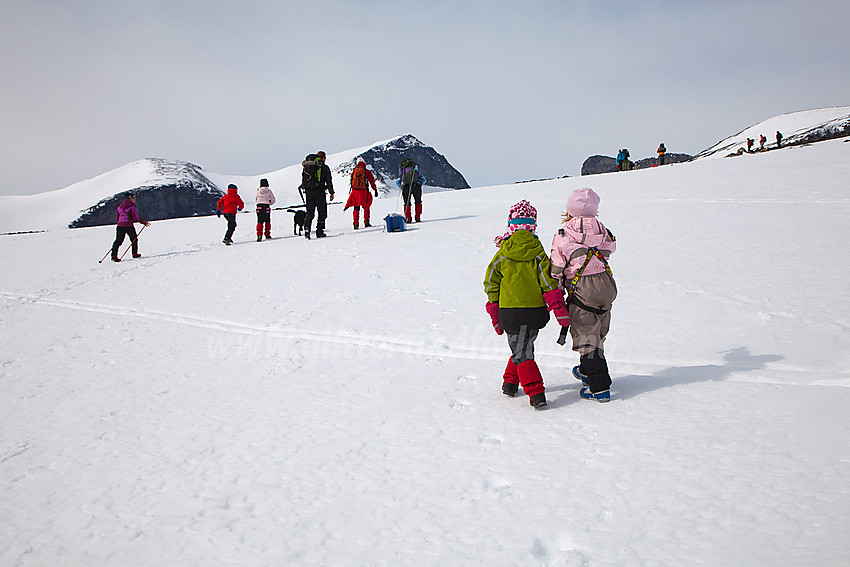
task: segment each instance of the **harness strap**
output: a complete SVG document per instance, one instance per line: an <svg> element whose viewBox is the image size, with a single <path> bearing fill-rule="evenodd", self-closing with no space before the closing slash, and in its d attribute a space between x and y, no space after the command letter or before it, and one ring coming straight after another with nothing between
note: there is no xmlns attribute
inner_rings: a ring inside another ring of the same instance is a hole
<svg viewBox="0 0 850 567"><path fill-rule="evenodd" d="M582 265L577 271L575 275L567 285L567 291L568 295L565 303L568 305L571 303L584 310L600 315L605 313L609 310L590 307L584 304L575 297L575 290L580 277L587 266L591 258L595 256L603 263L606 272L613 277L613 274L604 255L595 247L589 248L585 259Z"/></svg>
<svg viewBox="0 0 850 567"><path fill-rule="evenodd" d="M582 265L578 270L567 286L567 290L571 297L583 272L589 263L591 258L595 256L599 260L601 261L604 266L605 270L608 274L613 276L612 270L611 270L606 258L604 256L596 247L589 247L584 261Z"/></svg>
<svg viewBox="0 0 850 567"><path fill-rule="evenodd" d="M570 296L569 303L571 303L586 311L597 314L597 315L601 315L609 311L609 309L603 309L591 307L586 305L574 296Z"/></svg>

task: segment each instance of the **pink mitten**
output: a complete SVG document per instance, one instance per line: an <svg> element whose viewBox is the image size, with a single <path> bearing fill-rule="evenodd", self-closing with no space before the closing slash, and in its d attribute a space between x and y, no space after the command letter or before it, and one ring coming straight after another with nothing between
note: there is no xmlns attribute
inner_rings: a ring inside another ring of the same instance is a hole
<svg viewBox="0 0 850 567"><path fill-rule="evenodd" d="M492 324L497 334L500 335L504 333L500 325L499 318L499 306L498 302L488 302L485 307L487 313L490 315Z"/></svg>
<svg viewBox="0 0 850 567"><path fill-rule="evenodd" d="M569 327L570 323L570 318L568 309L565 304L562 291L558 289L553 289L543 294L543 297L549 311L553 312L559 324L563 327Z"/></svg>

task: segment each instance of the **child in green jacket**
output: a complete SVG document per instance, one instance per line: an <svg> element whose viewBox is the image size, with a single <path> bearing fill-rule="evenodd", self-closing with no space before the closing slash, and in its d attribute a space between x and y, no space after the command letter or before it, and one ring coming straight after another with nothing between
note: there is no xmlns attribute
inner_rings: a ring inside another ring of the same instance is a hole
<svg viewBox="0 0 850 567"><path fill-rule="evenodd" d="M497 334L506 333L512 353L504 373L502 390L505 395L515 396L520 384L534 409L543 409L546 405L545 389L540 371L534 360L533 344L540 330L549 322L549 311L553 311L560 325L567 327L570 321L562 292L550 274L550 262L545 250L535 234L537 211L528 201L522 200L509 210L507 233L494 239L498 250L487 269L484 285L488 300L486 308Z"/></svg>

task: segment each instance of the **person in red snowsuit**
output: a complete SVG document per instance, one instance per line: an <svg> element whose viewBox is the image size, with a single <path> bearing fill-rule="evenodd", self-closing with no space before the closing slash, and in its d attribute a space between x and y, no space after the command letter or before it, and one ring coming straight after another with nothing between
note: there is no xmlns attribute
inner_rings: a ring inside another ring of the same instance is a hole
<svg viewBox="0 0 850 567"><path fill-rule="evenodd" d="M349 207L353 207L353 227L355 230L359 228L359 218L360 208L363 207L363 211L364 227L370 227L370 209L373 197L369 190L370 185L375 197L378 196L375 180L373 174L366 167L365 161L360 159L351 174L351 191L344 208L346 211Z"/></svg>

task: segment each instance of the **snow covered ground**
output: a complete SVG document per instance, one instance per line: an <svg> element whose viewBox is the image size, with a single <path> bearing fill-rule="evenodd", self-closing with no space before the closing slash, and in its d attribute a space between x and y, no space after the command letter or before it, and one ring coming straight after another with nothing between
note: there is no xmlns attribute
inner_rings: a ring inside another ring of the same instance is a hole
<svg viewBox="0 0 850 567"><path fill-rule="evenodd" d="M235 246L223 247L224 220L211 217L156 222L141 235L141 259L99 264L114 237L114 226L0 237L2 308L0 312L0 566L428 565L714 565L846 565L850 559L850 300L848 288L850 143L835 140L806 147L629 172L425 195L424 221L403 233L351 229L350 213L331 206L328 239L307 241L292 235L291 214L274 212L274 240L255 243L253 213L240 214ZM599 216L619 238L612 265L620 289L606 350L614 379L611 404L582 401L569 370L578 357L554 342L559 331L552 322L539 337L536 351L551 405L535 412L524 397L507 398L499 391L508 345L492 331L484 309L483 276L511 204L525 197L539 210L539 235L548 249L570 190L590 185L603 197ZM379 220L396 206L395 197L377 200L372 217Z"/></svg>

